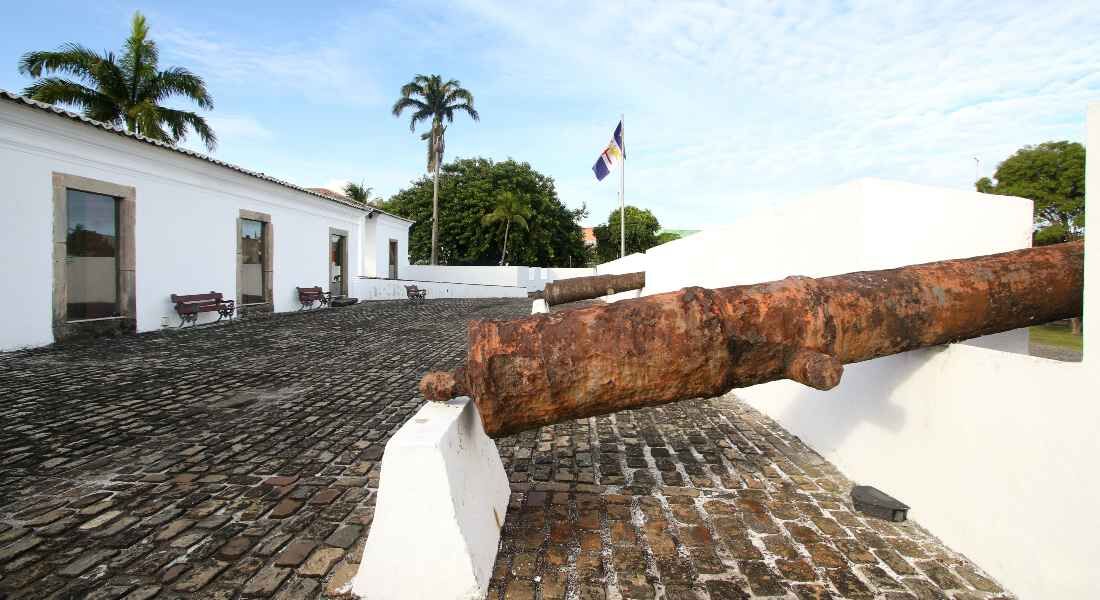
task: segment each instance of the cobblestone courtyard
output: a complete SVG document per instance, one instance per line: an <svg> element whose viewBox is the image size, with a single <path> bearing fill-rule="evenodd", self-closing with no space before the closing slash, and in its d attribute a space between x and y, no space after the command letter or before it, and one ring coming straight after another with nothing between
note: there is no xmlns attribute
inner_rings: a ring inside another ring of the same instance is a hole
<svg viewBox="0 0 1100 600"><path fill-rule="evenodd" d="M424 371L454 367L463 356L466 319L524 316L530 303L516 300L442 300L423 303L382 302L183 331L0 354L0 598L146 599L193 598L335 598L355 572L372 515L373 494L385 441L420 405L414 386ZM851 482L781 428L730 396L561 424L497 441L514 488L490 598L651 598L717 600L752 597L969 599L1010 597L982 571L913 523L898 525L865 519L852 511L847 495Z"/></svg>

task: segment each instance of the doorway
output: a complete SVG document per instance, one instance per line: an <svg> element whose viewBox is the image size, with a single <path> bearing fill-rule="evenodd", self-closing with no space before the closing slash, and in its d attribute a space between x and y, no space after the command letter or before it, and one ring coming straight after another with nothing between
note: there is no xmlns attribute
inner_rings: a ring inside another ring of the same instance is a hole
<svg viewBox="0 0 1100 600"><path fill-rule="evenodd" d="M389 242L388 265L388 275L389 279L398 279L398 241L394 239L390 239Z"/></svg>
<svg viewBox="0 0 1100 600"><path fill-rule="evenodd" d="M346 296L348 292L348 257L347 232L330 228L329 245L329 291L334 296Z"/></svg>

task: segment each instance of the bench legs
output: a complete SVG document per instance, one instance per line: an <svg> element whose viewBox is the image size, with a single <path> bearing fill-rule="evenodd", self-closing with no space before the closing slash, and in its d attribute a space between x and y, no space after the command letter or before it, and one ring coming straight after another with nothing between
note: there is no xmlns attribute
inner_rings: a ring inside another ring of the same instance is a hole
<svg viewBox="0 0 1100 600"><path fill-rule="evenodd" d="M193 327L197 323L198 313L192 313L190 314L184 314L180 315L180 323L178 328L183 328L187 323L191 323Z"/></svg>

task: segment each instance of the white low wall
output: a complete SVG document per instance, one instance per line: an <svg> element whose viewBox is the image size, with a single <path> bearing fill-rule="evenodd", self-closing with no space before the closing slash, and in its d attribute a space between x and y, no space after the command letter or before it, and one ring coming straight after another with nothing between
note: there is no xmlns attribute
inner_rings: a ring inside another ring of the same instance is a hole
<svg viewBox="0 0 1100 600"><path fill-rule="evenodd" d="M647 272L648 257L648 253L634 253L624 257L598 265L595 270L597 275L616 275L639 272ZM600 299L608 303L640 297L643 292L639 290L630 290L602 297Z"/></svg>
<svg viewBox="0 0 1100 600"><path fill-rule="evenodd" d="M1018 330L961 344L921 350L847 366L840 386L824 393L785 380L741 390L736 393L824 455L854 480L879 487L912 506L910 514L956 550L963 552L1023 598L1074 598L1095 596L1092 557L1100 554L1100 521L1091 513L1100 492L1094 462L1100 451L1095 425L1100 422L1100 407L1092 396L1098 387L1097 360L1074 365L1027 356L1027 331ZM819 276L1000 252L1030 246L1031 206L1030 200L876 180L861 180L811 195L790 206L767 211L651 249L646 255L647 295L694 285L717 287L774 280L790 275ZM1091 189L1100 189L1100 156L1089 155ZM1090 256L1100 256L1100 240L1093 241ZM1094 127L1090 140L1100 148L1100 132ZM1086 309L1100 305L1086 292ZM1100 285L1092 272L1086 291Z"/></svg>
<svg viewBox="0 0 1100 600"><path fill-rule="evenodd" d="M596 271L591 268L547 268L520 266L489 266L409 265L399 276L420 281L433 281L502 286L520 286L531 292L544 290L546 283L561 279L593 275Z"/></svg>
<svg viewBox="0 0 1100 600"><path fill-rule="evenodd" d="M489 285L431 281L379 279L362 277L351 280L351 295L361 301L407 299L406 285L415 285L419 288L428 290L427 299L452 298L524 298L528 296L526 288L515 286Z"/></svg>

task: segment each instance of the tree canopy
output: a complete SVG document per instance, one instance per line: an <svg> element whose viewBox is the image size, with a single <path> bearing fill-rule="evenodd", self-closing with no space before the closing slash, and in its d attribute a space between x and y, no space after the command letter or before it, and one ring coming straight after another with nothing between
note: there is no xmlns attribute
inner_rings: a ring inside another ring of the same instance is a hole
<svg viewBox="0 0 1100 600"><path fill-rule="evenodd" d="M1034 201L1035 243L1041 245L1078 239L1084 234L1085 170L1085 149L1080 143L1059 141L1024 147L998 165L993 180L983 177L974 184L978 192L1024 197Z"/></svg>
<svg viewBox="0 0 1100 600"><path fill-rule="evenodd" d="M86 117L111 125L125 125L128 131L175 145L185 139L189 128L200 137L208 149L213 150L216 144L216 136L203 117L193 112L166 107L162 103L177 96L193 101L202 109L213 109L213 103L202 78L181 67L158 70L159 53L155 42L148 38L149 29L145 17L136 11L132 19L130 35L125 42L121 55L117 57L111 52L101 54L75 43L67 43L55 51L35 51L24 54L19 63L19 71L37 79L22 92L29 97L46 103L71 105L81 110ZM72 79L47 75L54 74L69 75Z"/></svg>
<svg viewBox="0 0 1100 600"><path fill-rule="evenodd" d="M627 254L642 252L661 243L657 235L660 225L657 219L649 210L627 205L626 210L625 237ZM620 209L615 209L609 214L608 222L592 228L597 241L596 249L599 262L607 262L620 258Z"/></svg>
<svg viewBox="0 0 1100 600"><path fill-rule="evenodd" d="M550 267L582 266L585 262L585 251L578 222L585 216L585 209L570 210L558 199L552 178L535 171L529 164L509 160L498 162L483 158L461 159L442 165L439 180L440 193L439 228L439 263L453 265L494 265L499 263L501 248L500 224L483 223L484 216L496 211L501 192L509 192L525 200L531 216L525 218L527 228L512 228L508 242L508 255L510 264ZM432 179L422 177L378 206L382 209L416 221L409 233L410 262L422 264L427 263L431 253Z"/></svg>

